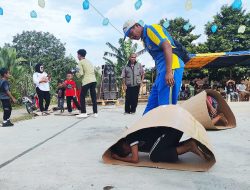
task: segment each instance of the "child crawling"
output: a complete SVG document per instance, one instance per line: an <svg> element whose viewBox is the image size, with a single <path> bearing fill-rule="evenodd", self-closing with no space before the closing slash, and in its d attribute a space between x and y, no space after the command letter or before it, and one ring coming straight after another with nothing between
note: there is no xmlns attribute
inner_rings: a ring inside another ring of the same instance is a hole
<svg viewBox="0 0 250 190"><path fill-rule="evenodd" d="M130 134L127 137L120 140L114 145L110 148L112 158L126 162L135 163L139 163L139 156L138 152L142 152L149 153L149 157L151 161L156 162L174 162L178 161L178 155L185 154L183 153L191 152L199 156L205 160L209 160L210 156L206 153L203 152L200 148L201 144L197 141L193 139L191 139L181 142L179 142L183 134L182 132L172 128L160 127L150 128L140 130Z"/></svg>
<svg viewBox="0 0 250 190"><path fill-rule="evenodd" d="M222 121L223 122L225 126L227 126L228 122L226 118L223 113L219 113L218 115L218 103L213 97L209 96L207 96L206 102L209 114L212 120L212 124L215 125L220 121Z"/></svg>

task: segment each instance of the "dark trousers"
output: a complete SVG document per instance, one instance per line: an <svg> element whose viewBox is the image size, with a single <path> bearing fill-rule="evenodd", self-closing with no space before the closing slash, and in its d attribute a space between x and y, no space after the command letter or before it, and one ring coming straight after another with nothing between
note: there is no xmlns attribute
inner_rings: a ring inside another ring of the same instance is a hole
<svg viewBox="0 0 250 190"><path fill-rule="evenodd" d="M136 110L138 103L138 98L139 94L140 86L137 86L133 87L127 87L125 101L125 112L128 113L135 113L136 111Z"/></svg>
<svg viewBox="0 0 250 190"><path fill-rule="evenodd" d="M64 98L58 98L58 108L63 109L64 105Z"/></svg>
<svg viewBox="0 0 250 190"><path fill-rule="evenodd" d="M39 102L40 111L42 112L44 111L48 111L48 108L50 104L50 95L49 91L44 91L40 90L37 86L36 91L38 96ZM45 106L44 108L43 100L45 100Z"/></svg>
<svg viewBox="0 0 250 190"><path fill-rule="evenodd" d="M90 94L92 102L93 108L93 112L96 113L97 113L97 107L96 90L96 82L92 82L94 83L85 84L87 85L82 86L80 96L81 109L81 113L86 113L86 105L85 98L87 94L88 90L90 90Z"/></svg>
<svg viewBox="0 0 250 190"><path fill-rule="evenodd" d="M178 160L178 156L176 150L176 149L183 134L183 132L177 130L172 128L168 128L165 134L164 134L160 137L158 139L153 146L149 154L150 158L151 161L156 162L175 162Z"/></svg>
<svg viewBox="0 0 250 190"><path fill-rule="evenodd" d="M68 96L66 97L67 105L68 112L72 112L72 104L71 106L72 99L73 101L76 106L78 110L80 110L80 106L78 102L76 97L74 96Z"/></svg>
<svg viewBox="0 0 250 190"><path fill-rule="evenodd" d="M4 113L3 114L3 121L5 121L9 119L10 119L12 108L11 104L10 99L1 99Z"/></svg>

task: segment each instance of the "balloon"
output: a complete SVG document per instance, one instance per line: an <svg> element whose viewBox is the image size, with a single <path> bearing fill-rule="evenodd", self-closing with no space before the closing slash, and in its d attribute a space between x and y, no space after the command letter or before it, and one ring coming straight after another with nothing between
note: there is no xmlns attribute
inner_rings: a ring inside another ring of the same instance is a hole
<svg viewBox="0 0 250 190"><path fill-rule="evenodd" d="M42 8L46 7L45 6L45 0L38 0L38 5Z"/></svg>
<svg viewBox="0 0 250 190"><path fill-rule="evenodd" d="M71 20L71 15L67 14L66 16L65 14L65 18L68 24Z"/></svg>
<svg viewBox="0 0 250 190"><path fill-rule="evenodd" d="M102 24L104 25L102 26L107 26L109 23L109 19L108 18L104 18Z"/></svg>
<svg viewBox="0 0 250 190"><path fill-rule="evenodd" d="M89 8L89 1L88 0L84 0L83 3L83 8L84 10L88 10Z"/></svg>
<svg viewBox="0 0 250 190"><path fill-rule="evenodd" d="M215 23L214 25L212 25L211 29L212 33L215 33L217 31L218 27Z"/></svg>
<svg viewBox="0 0 250 190"><path fill-rule="evenodd" d="M240 0L234 0L233 4L232 5L232 9L235 10L240 10L242 7L242 1Z"/></svg>
<svg viewBox="0 0 250 190"><path fill-rule="evenodd" d="M4 8L0 7L0 15L3 15L3 9Z"/></svg>
<svg viewBox="0 0 250 190"><path fill-rule="evenodd" d="M183 26L184 30L188 31L190 27L190 24L188 23Z"/></svg>
<svg viewBox="0 0 250 190"><path fill-rule="evenodd" d="M244 33L246 29L246 26L245 25L241 25L238 29L238 33Z"/></svg>
<svg viewBox="0 0 250 190"><path fill-rule="evenodd" d="M30 12L30 17L33 18L37 18L37 15L36 10L35 12L34 10Z"/></svg>
<svg viewBox="0 0 250 190"><path fill-rule="evenodd" d="M192 0L186 0L185 9L188 11L192 9Z"/></svg>
<svg viewBox="0 0 250 190"><path fill-rule="evenodd" d="M139 20L138 25L139 23L142 27L143 26L145 25L143 20Z"/></svg>
<svg viewBox="0 0 250 190"><path fill-rule="evenodd" d="M135 9L138 10L141 8L142 4L142 0L137 0L137 2L135 4Z"/></svg>
<svg viewBox="0 0 250 190"><path fill-rule="evenodd" d="M170 22L167 20L165 20L163 24L163 27L167 29L170 25Z"/></svg>

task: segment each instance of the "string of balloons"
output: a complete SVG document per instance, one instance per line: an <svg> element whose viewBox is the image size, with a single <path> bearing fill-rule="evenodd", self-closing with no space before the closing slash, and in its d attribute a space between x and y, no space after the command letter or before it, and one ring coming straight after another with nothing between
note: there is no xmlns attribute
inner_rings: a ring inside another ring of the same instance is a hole
<svg viewBox="0 0 250 190"><path fill-rule="evenodd" d="M117 32L123 35L123 33L116 27L110 22L109 18L106 17L88 0L83 0L82 6L83 10L87 10L91 7L95 11L103 18L102 24L103 26L107 26L109 25L114 28ZM233 0L235 1L231 4L231 8L236 11L238 11L242 9L242 0ZM193 7L193 3L192 0L186 0L185 5L185 9L186 11L190 11ZM143 5L143 4L142 0L136 0L134 7L137 12ZM212 33L216 33L217 32L219 28L215 22L211 27L210 29ZM45 0L38 0L38 6L41 8L45 8L46 4ZM246 26L244 25L240 25L238 29L238 33L244 33L246 29ZM38 17L37 11L33 10L30 13L30 17L34 19ZM191 27L191 25L190 23L186 23L183 27L184 30L188 32ZM69 24L72 18L72 17L70 14L66 14L65 17L66 22ZM167 29L170 25L170 24L169 20L165 20L163 24L163 28L164 27ZM0 8L0 16L3 16L4 14L4 10L1 6ZM138 23L143 26L144 26L144 24L143 20L140 20Z"/></svg>

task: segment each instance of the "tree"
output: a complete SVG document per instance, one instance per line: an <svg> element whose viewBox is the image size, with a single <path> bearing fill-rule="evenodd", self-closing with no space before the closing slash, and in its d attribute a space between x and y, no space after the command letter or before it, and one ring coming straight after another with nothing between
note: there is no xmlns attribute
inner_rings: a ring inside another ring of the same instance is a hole
<svg viewBox="0 0 250 190"><path fill-rule="evenodd" d="M189 23L189 20L185 20L185 19L180 17L172 20L169 20L169 26L167 29L171 36L175 39L179 41L183 46L187 48L188 51L192 51L195 45L193 44L191 44L201 36L199 35L195 35L191 33L195 28L195 26L190 25L187 31L186 29L185 31L184 26ZM161 20L160 21L160 25L164 26L163 25L164 23L167 19L163 19Z"/></svg>
<svg viewBox="0 0 250 190"><path fill-rule="evenodd" d="M107 42L106 45L110 48L112 52L105 52L104 55L103 59L105 60L107 64L115 65L116 73L117 76L121 76L121 73L124 66L128 63L131 53L136 53L137 47L137 43L133 44L131 40L124 41L121 37L119 40L119 46L118 48L111 44L112 43ZM115 58L116 60L115 62L110 59L111 58Z"/></svg>
<svg viewBox="0 0 250 190"><path fill-rule="evenodd" d="M26 60L22 58L17 58L17 54L15 49L11 48L0 48L0 67L2 68L6 68L10 71L11 75L10 81L11 85L12 86L11 91L15 97L19 98L24 94L26 93L27 88L24 88L26 84L27 79L26 78L27 73L25 68L22 63L24 63Z"/></svg>
<svg viewBox="0 0 250 190"><path fill-rule="evenodd" d="M66 73L72 69L76 67L77 63L72 56L66 57L65 54L66 50L63 43L58 39L54 35L47 32L25 31L20 34L18 34L13 38L13 42L11 46L16 49L18 57L22 57L26 59L25 64L29 74L28 78L31 83L30 85L33 85L32 79L32 75L34 72L34 66L39 63L46 65L44 70L52 76L52 82L51 82L53 91L56 87L57 81L59 79L65 79ZM10 46L8 43L6 46Z"/></svg>
<svg viewBox="0 0 250 190"><path fill-rule="evenodd" d="M246 29L244 33L238 33L238 30L241 25L250 26L250 13L246 13L246 11L241 8L240 10L233 10L231 6L223 5L220 11L220 12L215 15L213 20L212 22L208 22L205 26L205 30L208 37L207 41L207 45L209 49L209 52L213 52L236 51L240 51L249 50L250 48L250 28L246 26ZM218 27L217 31L213 33L210 28L214 25Z"/></svg>

